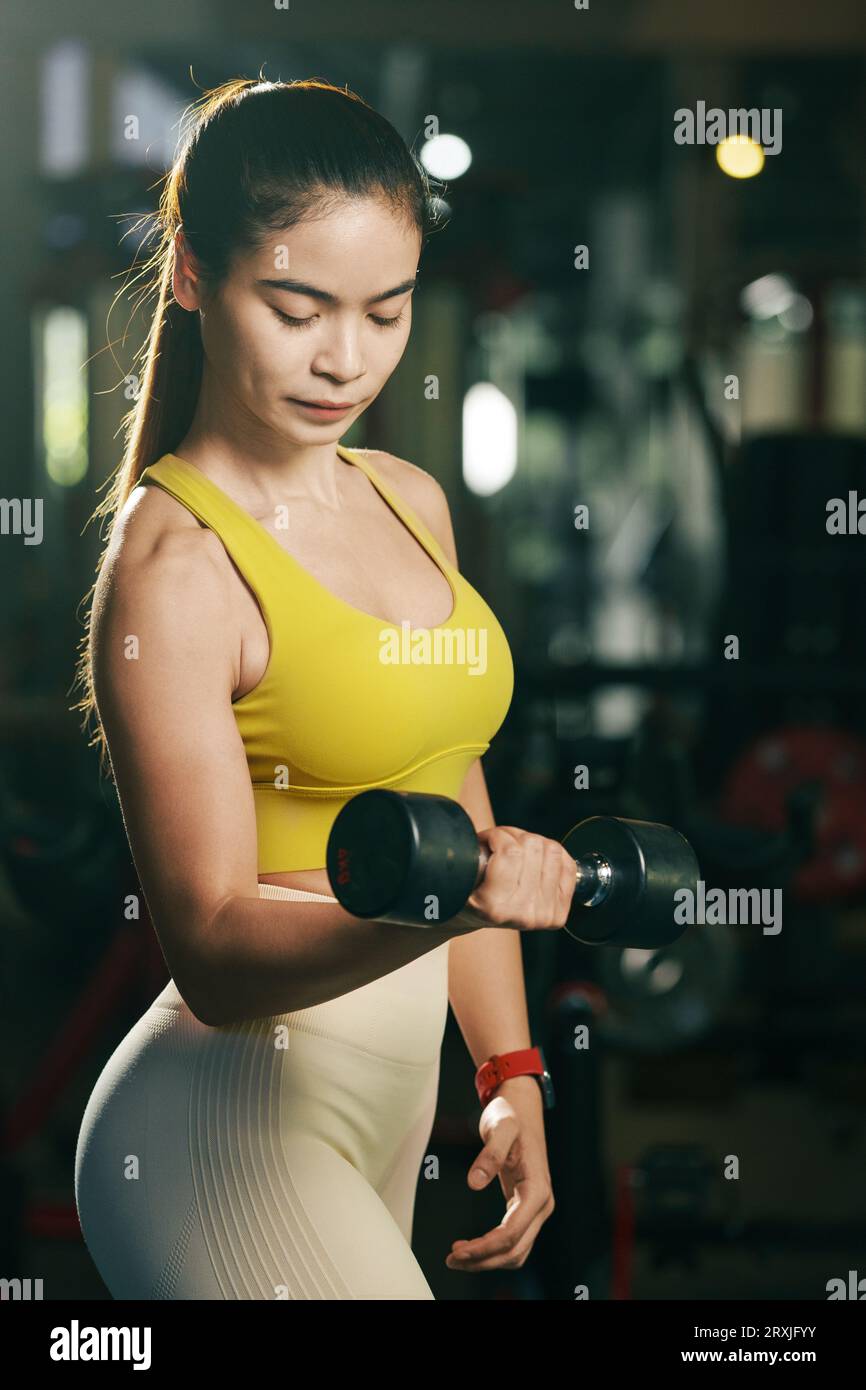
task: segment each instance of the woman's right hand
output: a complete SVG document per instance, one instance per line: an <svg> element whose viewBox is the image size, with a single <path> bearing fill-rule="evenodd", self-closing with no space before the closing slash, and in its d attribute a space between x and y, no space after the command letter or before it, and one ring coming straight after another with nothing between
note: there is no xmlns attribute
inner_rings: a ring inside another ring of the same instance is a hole
<svg viewBox="0 0 866 1390"><path fill-rule="evenodd" d="M511 826L497 826L477 833L479 842L486 847L490 855L482 881L469 898L459 917L467 924L472 920L475 929L486 926L509 927L527 931L561 929L567 920L576 884L577 863L560 842Z"/></svg>

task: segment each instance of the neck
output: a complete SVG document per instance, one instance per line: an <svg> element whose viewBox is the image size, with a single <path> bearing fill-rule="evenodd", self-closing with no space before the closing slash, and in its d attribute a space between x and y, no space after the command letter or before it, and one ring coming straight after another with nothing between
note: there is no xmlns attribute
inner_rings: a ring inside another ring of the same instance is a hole
<svg viewBox="0 0 866 1390"><path fill-rule="evenodd" d="M217 390L210 373L205 370L192 423L183 439L173 452L199 468L226 490L266 506L295 498L314 502L325 508L341 510L343 503L340 484L348 465L337 454L337 441L318 443L297 442L277 435L258 418L238 413L223 391Z"/></svg>

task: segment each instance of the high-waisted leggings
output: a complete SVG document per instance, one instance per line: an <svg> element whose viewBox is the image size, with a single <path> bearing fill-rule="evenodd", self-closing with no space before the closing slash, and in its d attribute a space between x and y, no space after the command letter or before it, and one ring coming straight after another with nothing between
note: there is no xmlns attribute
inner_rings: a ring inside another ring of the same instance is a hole
<svg viewBox="0 0 866 1390"><path fill-rule="evenodd" d="M441 1046L447 1013L448 942L398 969L334 1000L298 1011L219 1027L204 1025L191 1013L171 981L114 1050L95 1084L82 1119L75 1160L75 1196L84 1242L114 1299L420 1300L434 1297L410 1246L416 1187L436 1111ZM337 901L322 894L259 884L260 897L297 901Z"/></svg>

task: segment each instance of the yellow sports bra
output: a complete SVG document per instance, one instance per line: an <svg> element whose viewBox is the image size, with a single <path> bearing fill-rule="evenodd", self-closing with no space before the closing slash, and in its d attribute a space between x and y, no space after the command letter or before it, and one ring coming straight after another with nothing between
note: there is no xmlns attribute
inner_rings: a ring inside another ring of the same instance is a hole
<svg viewBox="0 0 866 1390"><path fill-rule="evenodd" d="M252 690L233 702L234 715L245 749L255 801L259 875L325 867L328 835L338 811L352 796L375 786L458 797L471 763L484 752L507 714L513 691L513 665L508 640L490 608L447 558L432 533L380 477L362 453L338 446L340 456L361 470L442 571L452 587L454 605L449 619L432 629L395 625L346 603L321 584L265 528L197 467L170 453L142 471L140 484L155 483L180 501L218 537L258 601L269 636L270 654L264 676Z"/></svg>

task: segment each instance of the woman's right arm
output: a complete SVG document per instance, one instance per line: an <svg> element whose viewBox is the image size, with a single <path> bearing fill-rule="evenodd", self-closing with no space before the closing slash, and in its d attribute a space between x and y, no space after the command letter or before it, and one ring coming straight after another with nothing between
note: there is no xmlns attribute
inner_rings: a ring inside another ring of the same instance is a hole
<svg viewBox="0 0 866 1390"><path fill-rule="evenodd" d="M214 1026L306 1008L350 992L402 966L451 939L485 924L469 910L445 924L427 928L358 919L337 904L261 899L258 895L257 842L253 794L244 750L230 701L238 680L239 638L230 615L228 577L213 548L221 544L208 530L186 528L165 530L150 545L121 545L107 556L94 593L92 640L95 692L132 856L163 955L180 994L200 1021Z"/></svg>

